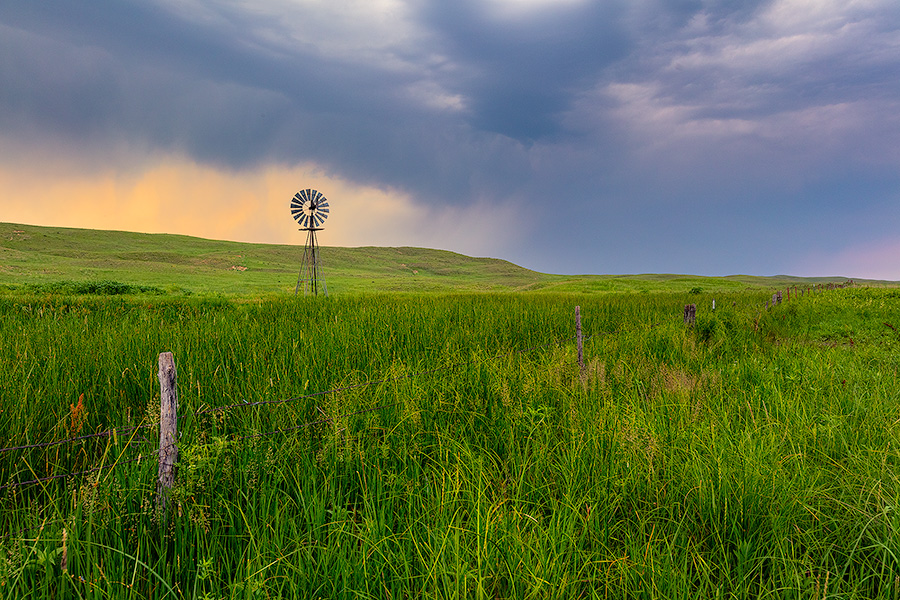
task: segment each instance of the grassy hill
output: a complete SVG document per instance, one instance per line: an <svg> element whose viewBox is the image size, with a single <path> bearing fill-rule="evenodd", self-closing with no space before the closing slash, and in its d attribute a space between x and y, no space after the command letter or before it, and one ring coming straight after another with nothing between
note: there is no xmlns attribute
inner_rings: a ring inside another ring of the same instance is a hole
<svg viewBox="0 0 900 600"><path fill-rule="evenodd" d="M303 252L302 246L217 241L179 235L106 231L0 223L0 287L7 289L50 289L60 282L84 282L113 281L169 293L218 293L230 295L276 295L293 293ZM845 278L754 277L750 276L708 277L681 275L597 275L567 276L539 273L496 258L475 258L447 251L407 247L323 247L322 266L330 294L385 292L458 291L550 291L586 293L624 291L686 291L697 288L710 291L783 286L789 283L801 285L841 280Z"/></svg>

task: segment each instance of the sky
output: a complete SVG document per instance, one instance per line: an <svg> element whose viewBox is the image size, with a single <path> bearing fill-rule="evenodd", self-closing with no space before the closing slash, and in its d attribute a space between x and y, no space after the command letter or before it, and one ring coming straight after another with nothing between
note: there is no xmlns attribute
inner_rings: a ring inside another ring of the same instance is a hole
<svg viewBox="0 0 900 600"><path fill-rule="evenodd" d="M216 239L302 245L306 239L290 216L289 201L299 189L314 188L325 194L333 210L318 239L323 246L420 246L501 258L539 271L563 274L672 273L831 276L900 280L900 2L892 0L30 0L0 2L0 222L184 234Z"/></svg>

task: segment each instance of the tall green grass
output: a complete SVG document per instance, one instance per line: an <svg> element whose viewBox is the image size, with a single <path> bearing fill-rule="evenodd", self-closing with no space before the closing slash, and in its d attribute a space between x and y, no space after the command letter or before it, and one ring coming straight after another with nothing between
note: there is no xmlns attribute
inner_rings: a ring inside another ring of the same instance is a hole
<svg viewBox="0 0 900 600"><path fill-rule="evenodd" d="M173 598L372 597L633 598L896 598L899 592L898 477L900 335L885 325L899 314L897 291L846 289L811 295L763 311L766 292L718 295L714 314L709 294L395 296L247 301L154 297L68 298L54 296L0 299L1 446L45 441L74 435L73 408L84 393L81 433L152 421L158 413L157 354L175 352L182 415L214 406L294 397L372 380L383 382L292 402L182 417L178 481L167 519L154 512L155 462L148 460L74 478L0 491L0 597ZM0 484L131 459L159 443L151 427L136 434L148 443L129 447L121 436L0 455ZM579 372L572 342L516 352L573 335L573 307L580 304L586 335L586 368ZM691 329L680 322L686 302L698 302L698 323ZM315 421L321 422L286 434L245 437ZM59 567L65 528L67 572Z"/></svg>

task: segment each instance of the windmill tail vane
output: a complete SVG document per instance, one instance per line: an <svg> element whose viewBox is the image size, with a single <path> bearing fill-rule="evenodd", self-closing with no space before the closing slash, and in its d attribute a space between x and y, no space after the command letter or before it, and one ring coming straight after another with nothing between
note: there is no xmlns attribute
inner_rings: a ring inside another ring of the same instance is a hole
<svg viewBox="0 0 900 600"><path fill-rule="evenodd" d="M319 249L316 232L321 230L323 224L330 214L329 204L324 195L316 190L307 188L296 193L291 201L290 208L292 216L300 226L302 231L307 231L307 238L300 271L295 289L295 296L299 293L301 281L304 285L304 295L310 294L317 297L320 287L327 297L327 289L319 261Z"/></svg>

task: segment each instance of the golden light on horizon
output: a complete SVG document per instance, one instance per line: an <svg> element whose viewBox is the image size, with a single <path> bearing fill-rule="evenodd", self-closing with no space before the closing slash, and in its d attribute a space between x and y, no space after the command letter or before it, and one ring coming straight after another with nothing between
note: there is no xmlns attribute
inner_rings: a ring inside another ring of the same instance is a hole
<svg viewBox="0 0 900 600"><path fill-rule="evenodd" d="M509 207L488 210L480 206L439 209L415 202L409 195L345 181L311 164L290 167L266 166L251 171L227 171L185 160L168 159L131 173L111 172L82 175L65 169L16 169L0 166L0 196L4 197L2 221L37 225L191 235L206 238L260 243L299 244L305 242L289 212L290 200L299 189L315 188L327 196L333 209L321 238L322 245L347 246L378 245L419 245L488 253L498 240L496 235L485 235L492 228L513 218ZM477 220L463 218L468 210L478 215Z"/></svg>

